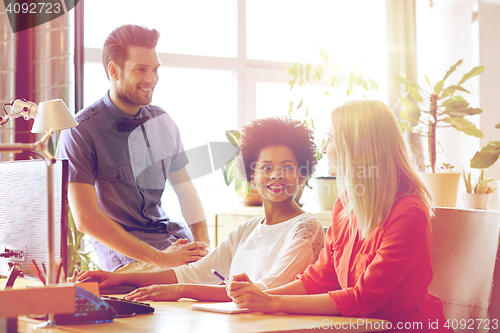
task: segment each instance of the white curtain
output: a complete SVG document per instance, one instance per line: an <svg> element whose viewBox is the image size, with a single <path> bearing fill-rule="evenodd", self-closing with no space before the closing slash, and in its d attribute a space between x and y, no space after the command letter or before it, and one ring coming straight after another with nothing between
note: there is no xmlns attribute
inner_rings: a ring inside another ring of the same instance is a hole
<svg viewBox="0 0 500 333"><path fill-rule="evenodd" d="M416 33L415 0L386 0L386 7L388 58L388 99L389 105L398 117L401 110L401 106L398 102L398 98L407 92L405 86L394 80L394 76L404 75L409 79L413 81L417 79L416 75L417 71L416 66ZM418 160L420 167L423 167L422 150L422 142L419 136L410 133L409 137L409 141L419 156Z"/></svg>

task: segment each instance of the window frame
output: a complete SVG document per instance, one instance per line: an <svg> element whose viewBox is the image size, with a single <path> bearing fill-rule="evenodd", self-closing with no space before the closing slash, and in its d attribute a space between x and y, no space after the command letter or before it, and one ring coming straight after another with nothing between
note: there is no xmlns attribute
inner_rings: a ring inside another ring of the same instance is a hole
<svg viewBox="0 0 500 333"><path fill-rule="evenodd" d="M237 92L236 100L237 110L237 124L239 129L256 117L256 87L258 82L264 82L287 83L289 78L283 69L292 63L249 59L248 60L246 52L246 0L237 0L237 27L238 31L237 56L236 58L165 53L158 53L160 61L164 66L182 68L217 70L224 70L232 72ZM88 63L101 63L102 48L92 48L84 47L84 54L85 60L83 64Z"/></svg>

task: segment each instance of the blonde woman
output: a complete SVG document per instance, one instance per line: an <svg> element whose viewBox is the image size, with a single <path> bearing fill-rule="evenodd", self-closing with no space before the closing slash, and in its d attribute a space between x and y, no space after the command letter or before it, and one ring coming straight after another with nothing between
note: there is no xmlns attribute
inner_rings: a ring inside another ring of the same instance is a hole
<svg viewBox="0 0 500 333"><path fill-rule="evenodd" d="M427 291L432 279L431 254L431 229L430 218L433 213L430 205L431 197L415 171L409 150L392 111L382 102L371 100L360 100L346 103L335 109L331 114L331 125L326 142L321 150L329 158L329 173L336 174L341 194L333 208L331 225L326 235L324 247L317 262L306 269L295 281L280 287L263 291L255 287L244 274L235 276L227 288L228 294L239 307L262 312L274 312L380 318L388 321L386 329L396 331L410 327L418 331L445 331L443 311L440 300ZM428 327L438 319L439 327Z"/></svg>

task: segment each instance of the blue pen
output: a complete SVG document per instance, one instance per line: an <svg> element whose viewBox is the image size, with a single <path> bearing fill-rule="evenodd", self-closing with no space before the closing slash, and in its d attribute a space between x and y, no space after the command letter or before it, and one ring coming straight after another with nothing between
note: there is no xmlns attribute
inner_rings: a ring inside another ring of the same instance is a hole
<svg viewBox="0 0 500 333"><path fill-rule="evenodd" d="M225 278L219 273L216 270L212 269L211 269L211 272L216 276L223 281L223 283L227 285L230 282Z"/></svg>

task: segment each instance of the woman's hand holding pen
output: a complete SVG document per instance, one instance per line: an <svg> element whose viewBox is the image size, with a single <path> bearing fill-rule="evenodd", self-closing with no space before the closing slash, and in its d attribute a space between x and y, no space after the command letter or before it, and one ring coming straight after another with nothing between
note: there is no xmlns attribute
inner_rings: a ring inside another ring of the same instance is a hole
<svg viewBox="0 0 500 333"><path fill-rule="evenodd" d="M226 289L228 295L238 307L240 309L246 308L254 311L266 313L270 313L274 312L273 307L273 296L269 295L254 285L245 273L243 273L232 277Z"/></svg>

